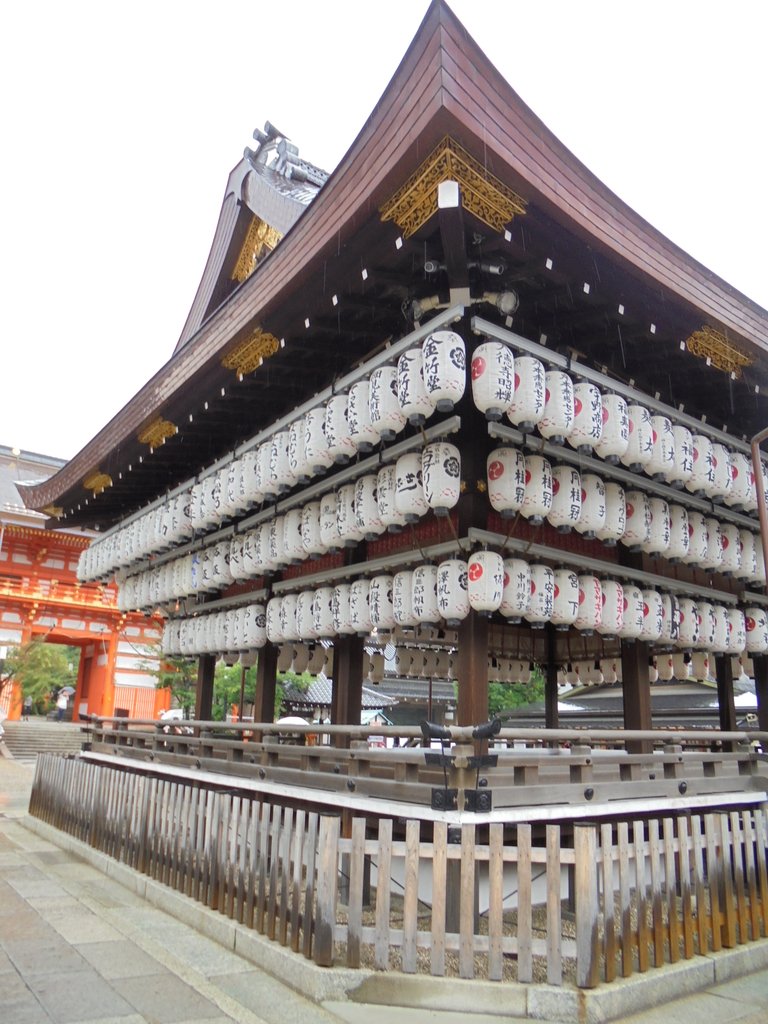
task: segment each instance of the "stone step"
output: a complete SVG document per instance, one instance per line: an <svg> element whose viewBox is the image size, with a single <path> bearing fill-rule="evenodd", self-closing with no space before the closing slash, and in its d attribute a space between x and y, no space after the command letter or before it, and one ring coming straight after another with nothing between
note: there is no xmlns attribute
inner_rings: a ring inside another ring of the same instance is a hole
<svg viewBox="0 0 768 1024"><path fill-rule="evenodd" d="M74 753L80 751L85 736L79 727L66 723L56 723L45 720L36 720L32 719L28 722L18 721L4 723L4 740L7 748L14 757L23 758L33 758L41 752L63 753Z"/></svg>

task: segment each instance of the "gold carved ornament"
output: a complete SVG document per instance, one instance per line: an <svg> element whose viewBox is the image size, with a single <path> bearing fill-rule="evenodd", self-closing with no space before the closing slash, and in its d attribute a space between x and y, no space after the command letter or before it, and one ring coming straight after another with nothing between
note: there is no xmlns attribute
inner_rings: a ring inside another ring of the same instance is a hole
<svg viewBox="0 0 768 1024"><path fill-rule="evenodd" d="M248 338L241 342L220 361L223 368L233 370L240 376L253 372L263 361L276 353L280 347L280 343L275 336L257 327Z"/></svg>
<svg viewBox="0 0 768 1024"><path fill-rule="evenodd" d="M382 221L394 220L406 239L414 234L438 209L438 186L444 180L456 180L459 184L464 207L485 224L497 231L502 231L516 214L523 215L526 211L526 201L487 170L454 140L447 135L397 192L380 209Z"/></svg>
<svg viewBox="0 0 768 1024"><path fill-rule="evenodd" d="M94 496L102 492L108 487L112 486L113 482L111 476L98 470L83 479L82 484L85 489L93 492Z"/></svg>
<svg viewBox="0 0 768 1024"><path fill-rule="evenodd" d="M708 325L704 325L701 329L690 335L686 342L686 347L693 355L708 360L712 366L734 375L737 379L741 375L743 368L752 364L753 360L728 340L725 335Z"/></svg>
<svg viewBox="0 0 768 1024"><path fill-rule="evenodd" d="M43 513L44 513L50 517L58 519L62 516L64 511L62 507L49 504L42 509Z"/></svg>
<svg viewBox="0 0 768 1024"><path fill-rule="evenodd" d="M273 250L282 238L282 234L258 217L254 216L249 225L246 236L231 275L231 279L241 283L248 278L264 256Z"/></svg>
<svg viewBox="0 0 768 1024"><path fill-rule="evenodd" d="M170 437L178 433L178 427L170 421L158 416L137 435L138 441L142 444L148 445L151 449L158 447L162 444Z"/></svg>

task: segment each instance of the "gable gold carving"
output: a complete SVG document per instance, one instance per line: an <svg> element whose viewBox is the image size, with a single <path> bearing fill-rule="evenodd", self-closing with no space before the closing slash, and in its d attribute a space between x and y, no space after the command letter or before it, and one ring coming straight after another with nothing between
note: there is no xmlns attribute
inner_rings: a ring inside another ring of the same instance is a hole
<svg viewBox="0 0 768 1024"><path fill-rule="evenodd" d="M438 185L445 180L456 180L460 186L463 206L481 221L499 232L517 215L526 213L526 201L488 171L454 140L447 135L397 192L380 209L382 221L393 220L406 238L415 233L438 209Z"/></svg>
<svg viewBox="0 0 768 1024"><path fill-rule="evenodd" d="M753 360L728 340L725 335L708 325L704 325L701 329L693 333L686 341L686 348L693 354L698 357L709 360L712 365L719 369L739 377L744 367L752 364Z"/></svg>
<svg viewBox="0 0 768 1024"><path fill-rule="evenodd" d="M93 492L95 495L102 492L106 488L112 486L112 478L107 474L97 470L85 478L82 483L84 488Z"/></svg>
<svg viewBox="0 0 768 1024"><path fill-rule="evenodd" d="M159 416L154 420L137 435L137 440L141 443L147 445L151 448L157 447L164 443L166 439L175 435L178 431L178 427L170 421L166 420Z"/></svg>
<svg viewBox="0 0 768 1024"><path fill-rule="evenodd" d="M231 279L241 283L249 277L262 258L274 249L282 237L281 233L258 217L254 216L250 223L236 263L231 275Z"/></svg>
<svg viewBox="0 0 768 1024"><path fill-rule="evenodd" d="M221 364L224 368L233 370L239 375L243 375L253 372L263 361L276 353L280 347L279 339L257 327L250 336L239 344L221 360Z"/></svg>
<svg viewBox="0 0 768 1024"><path fill-rule="evenodd" d="M53 518L60 518L63 514L63 507L56 506L52 504L45 506L42 510L44 513Z"/></svg>

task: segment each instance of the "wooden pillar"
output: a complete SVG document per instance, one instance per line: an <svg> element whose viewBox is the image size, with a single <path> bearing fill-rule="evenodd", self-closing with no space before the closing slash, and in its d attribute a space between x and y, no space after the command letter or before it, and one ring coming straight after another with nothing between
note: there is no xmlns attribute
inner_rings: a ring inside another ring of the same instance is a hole
<svg viewBox="0 0 768 1024"><path fill-rule="evenodd" d="M756 657L753 659L754 669L755 688L757 699L757 708L758 728L762 731L768 731L768 657Z"/></svg>
<svg viewBox="0 0 768 1024"><path fill-rule="evenodd" d="M550 623L546 623L547 657L545 689L545 727L549 729L555 729L559 727L558 695L556 650L556 628Z"/></svg>
<svg viewBox="0 0 768 1024"><path fill-rule="evenodd" d="M212 717L213 692L215 665L216 657L210 653L198 657L198 668L195 707L195 719L203 721L210 721Z"/></svg>
<svg viewBox="0 0 768 1024"><path fill-rule="evenodd" d="M720 728L724 731L733 731L737 729L733 684L733 675L731 659L730 655L720 655L715 658Z"/></svg>
<svg viewBox="0 0 768 1024"><path fill-rule="evenodd" d="M649 661L649 648L647 643L639 641L629 642L621 641L621 657L623 681L622 686L623 696L624 728L628 730L651 730L652 724ZM631 741L627 743L627 750L632 753L648 753L652 748L652 741Z"/></svg>
<svg viewBox="0 0 768 1024"><path fill-rule="evenodd" d="M488 717L488 698L489 694L488 673L488 649L489 619L471 610L469 614L460 624L458 630L458 650L457 667L458 689L457 724L461 726L476 725L486 721Z"/></svg>
<svg viewBox="0 0 768 1024"><path fill-rule="evenodd" d="M268 641L265 646L259 650L257 664L254 703L254 723L269 723L274 721L275 715L276 678L278 654L278 646Z"/></svg>
<svg viewBox="0 0 768 1024"><path fill-rule="evenodd" d="M363 638L355 636L340 636L334 646L334 662L331 719L332 724L359 725L362 702L363 668ZM335 743L336 746L348 746L347 737L338 736Z"/></svg>

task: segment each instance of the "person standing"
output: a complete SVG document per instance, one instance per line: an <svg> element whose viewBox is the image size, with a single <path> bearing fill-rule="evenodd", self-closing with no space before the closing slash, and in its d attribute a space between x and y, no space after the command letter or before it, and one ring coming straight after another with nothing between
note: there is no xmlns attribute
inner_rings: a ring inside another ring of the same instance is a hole
<svg viewBox="0 0 768 1024"><path fill-rule="evenodd" d="M56 702L57 713L56 716L56 721L60 722L63 720L65 712L68 706L68 695L62 691L58 695Z"/></svg>
<svg viewBox="0 0 768 1024"><path fill-rule="evenodd" d="M33 702L31 695L29 694L25 696L23 704L23 720L28 721L32 710Z"/></svg>

